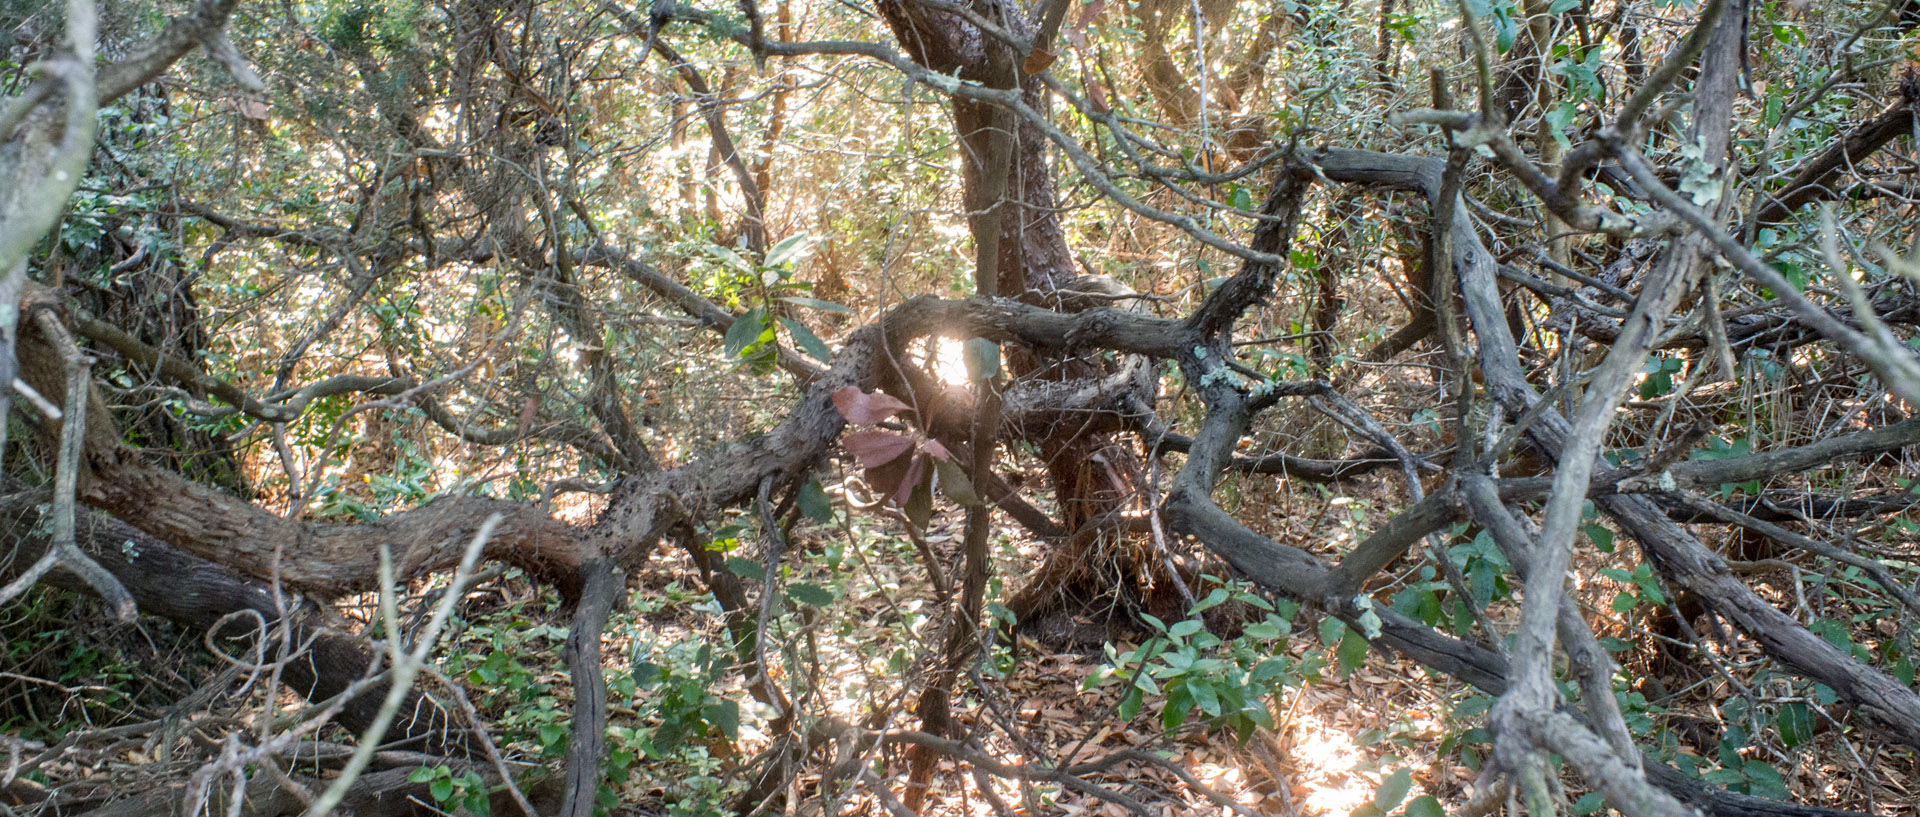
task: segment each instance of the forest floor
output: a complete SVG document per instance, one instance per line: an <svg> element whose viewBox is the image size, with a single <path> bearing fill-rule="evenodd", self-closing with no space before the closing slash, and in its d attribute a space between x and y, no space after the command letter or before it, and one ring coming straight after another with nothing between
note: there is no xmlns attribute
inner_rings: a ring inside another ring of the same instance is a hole
<svg viewBox="0 0 1920 817"><path fill-rule="evenodd" d="M1322 666L1266 699L1278 726L1246 737L1192 719L1170 731L1159 721L1164 698L1150 695L1137 715L1120 717L1123 683L1098 683L1114 660L1154 636L1147 627L1102 622L1096 610L1071 614L1074 639L1046 643L1029 636L995 645L956 701L955 717L1001 762L1055 767L1148 751L1165 763L1123 758L1085 778L1164 817L1239 813L1301 817L1346 817L1377 803L1385 814L1425 794L1451 809L1461 805L1487 743L1481 715L1491 699L1403 659L1373 651L1348 672L1309 611L1294 616L1291 636L1272 646L1295 666ZM805 582L832 594L832 604L792 607L771 624L777 680L785 687L799 671L816 687L801 699L806 712L878 729L919 729L911 707L942 644L941 611L922 559L896 517L871 512L797 529L787 563L789 588ZM768 711L751 703L737 671L702 662L723 651L721 618L685 553L662 546L632 579L630 601L609 626L607 649L611 723L619 737L644 733L724 700L742 704L737 736L706 735L677 750L634 760L614 815L721 814L728 776L767 744ZM1669 744L1668 754L1714 781L1769 768L1796 802L1902 817L1920 814L1920 768L1909 751L1887 750L1841 707L1827 706L1799 746L1781 747L1768 716L1747 720L1764 739L1718 734L1740 686L1771 706L1784 702L1782 681L1759 674L1756 648L1729 634L1706 662L1646 650L1621 654L1637 737ZM553 595L510 573L468 594L459 631L442 646L442 670L461 679L509 755L538 763L564 729L570 694L561 654L567 623ZM194 635L166 628L47 628L32 621L90 620L70 603L44 605L9 629L29 626L45 643L14 639L10 673L51 672L39 663L92 655L93 670L63 675L76 698L60 705L58 691L0 682L11 707L34 702L42 718L107 727L175 701L213 675ZM993 814L995 797L1023 817L1053 814L1126 816L1126 807L1058 784L976 776L943 760L929 788L925 815L973 817ZM1266 509L1242 499L1236 513L1263 521L1266 534L1335 554L1385 518L1386 494L1303 498L1281 491ZM807 759L795 781L793 814L887 814L870 783L823 803L820 782L836 758L827 750ZM1024 581L1046 546L1004 528L995 541L995 598L1005 598ZM1654 644L1648 623L1603 613L1622 587L1599 577L1580 582L1578 594L1609 637ZM960 512L943 509L922 540L954 572L960 546ZM242 694L212 704L242 720L298 704ZM891 797L904 797L906 762L897 753L876 766ZM69 771L78 779L110 780L112 768L141 769L131 754ZM1804 602L1778 586L1761 584L1785 610ZM736 559L759 564L750 535L740 533ZM371 595L343 612L367 622L374 615ZM1232 801L1233 808L1213 801L1195 782ZM1578 576L1598 576L1597 565L1575 565Z"/></svg>
<svg viewBox="0 0 1920 817"><path fill-rule="evenodd" d="M1481 716L1491 699L1404 659L1374 651L1351 673L1340 669L1304 611L1282 650L1295 662L1328 659L1318 676L1286 689L1270 701L1279 726L1239 741L1233 731L1190 722L1171 732L1163 728L1153 699L1130 720L1118 716L1122 684L1087 685L1112 659L1096 642L1046 644L1023 635L1017 650L999 649L1011 670L987 679L985 701L976 689L957 703L957 720L968 728L990 721L983 744L1004 762L1061 765L1087 762L1132 749L1156 753L1170 764L1125 760L1087 778L1169 817L1234 813L1176 774L1174 766L1251 813L1305 817L1345 817L1373 803L1387 780L1398 775L1407 787L1390 786L1383 812L1425 794L1452 808L1462 804L1486 746ZM830 612L837 639L817 638L817 670L835 679L823 709L851 721L865 721L878 704L891 714L883 728L913 729L910 691L899 684L901 655L934 655L940 644L931 586L897 520L875 519L841 530L804 533L795 573L834 588L842 596ZM1908 757L1862 753L1838 731L1819 727L1809 742L1786 754L1725 745L1697 725L1718 721L1714 711L1728 695L1728 681L1655 655L1625 655L1625 674L1641 692L1656 673L1674 690L1663 706L1647 707L1646 727L1670 732L1676 754L1689 756L1703 774L1753 756L1781 771L1788 791L1801 803L1856 809L1895 817L1920 813L1920 768ZM926 814L971 817L995 813L977 787L984 778L1015 814L1128 815L1122 805L1058 786L972 776L944 760L929 790ZM1267 509L1240 507L1239 514L1267 517L1269 532L1332 553L1364 533L1376 497L1354 496ZM1016 535L1000 539L995 569L1009 593L1039 559L1044 545ZM661 553L638 580L641 589L696 586L696 578L679 553ZM957 565L961 514L950 510L936 516L924 539L932 550ZM1072 632L1108 632L1112 651L1124 654L1152 634L1144 627L1114 627L1083 611ZM869 793L855 791L839 804L843 813L884 814L888 808ZM1602 579L1582 586L1589 609L1603 611L1616 588ZM797 791L814 795L801 814L821 814L817 772L800 778ZM677 618L685 638L717 633L717 620ZM888 765L893 796L904 795L904 763L896 756ZM1726 664L1744 666L1738 639ZM842 551L826 547L838 535Z"/></svg>

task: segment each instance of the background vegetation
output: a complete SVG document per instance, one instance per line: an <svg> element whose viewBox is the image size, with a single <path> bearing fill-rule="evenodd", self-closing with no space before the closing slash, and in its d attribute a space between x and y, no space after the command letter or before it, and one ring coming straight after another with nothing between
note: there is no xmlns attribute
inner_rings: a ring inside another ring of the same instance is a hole
<svg viewBox="0 0 1920 817"><path fill-rule="evenodd" d="M1913 815L1920 727L1913 630L1920 607L1920 332L1920 53L1914 0L847 1L325 0L0 1L0 383L8 383L0 525L0 812L27 814L1346 814Z"/></svg>

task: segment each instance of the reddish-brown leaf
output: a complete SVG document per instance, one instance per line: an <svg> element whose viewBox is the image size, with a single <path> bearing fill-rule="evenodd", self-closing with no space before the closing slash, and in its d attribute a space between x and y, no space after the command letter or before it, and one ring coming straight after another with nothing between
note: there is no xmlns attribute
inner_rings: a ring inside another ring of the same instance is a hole
<svg viewBox="0 0 1920 817"><path fill-rule="evenodd" d="M1090 107L1097 113L1105 114L1111 110L1107 101L1105 92L1100 84L1087 72L1083 70L1083 83L1087 89L1087 97Z"/></svg>
<svg viewBox="0 0 1920 817"><path fill-rule="evenodd" d="M915 453L909 452L874 467L868 468L865 472L866 480L877 496L891 498L905 485L910 489L912 482L907 479L910 475L918 477L918 470L915 466L921 458Z"/></svg>
<svg viewBox="0 0 1920 817"><path fill-rule="evenodd" d="M899 484L894 491L893 498L896 504L902 507L907 507L915 491L929 476L926 467L926 457L915 453L911 459ZM925 521L921 520L919 524L924 527Z"/></svg>
<svg viewBox="0 0 1920 817"><path fill-rule="evenodd" d="M1051 66L1058 58L1056 54L1044 49L1035 49L1024 59L1022 68L1026 74L1037 74Z"/></svg>
<svg viewBox="0 0 1920 817"><path fill-rule="evenodd" d="M537 417L541 402L538 396L530 396L525 399L519 416L516 434L522 436L528 433Z"/></svg>
<svg viewBox="0 0 1920 817"><path fill-rule="evenodd" d="M843 444L856 459L862 467L870 469L878 467L894 460L913 448L914 440L911 436L883 430L863 430L846 434L843 438Z"/></svg>
<svg viewBox="0 0 1920 817"><path fill-rule="evenodd" d="M889 395L878 393L865 393L855 386L845 386L832 393L832 399L837 409L848 422L861 425L875 424L895 414L910 409L908 405Z"/></svg>
<svg viewBox="0 0 1920 817"><path fill-rule="evenodd" d="M1088 44L1087 29L1104 9L1106 0L1094 0L1093 2L1084 4L1076 22L1068 27L1065 36L1069 43L1077 50L1085 50Z"/></svg>
<svg viewBox="0 0 1920 817"><path fill-rule="evenodd" d="M937 460L944 461L951 459L951 453L940 443L936 440L928 439L922 445L920 449Z"/></svg>
<svg viewBox="0 0 1920 817"><path fill-rule="evenodd" d="M1105 10L1106 0L1095 0L1084 5L1077 21L1076 28L1084 30Z"/></svg>

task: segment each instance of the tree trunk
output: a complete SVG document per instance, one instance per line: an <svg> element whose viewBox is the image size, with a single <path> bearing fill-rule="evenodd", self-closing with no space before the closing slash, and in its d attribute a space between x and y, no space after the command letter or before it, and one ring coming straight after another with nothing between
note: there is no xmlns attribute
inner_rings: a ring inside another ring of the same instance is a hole
<svg viewBox="0 0 1920 817"><path fill-rule="evenodd" d="M1075 265L1059 219L1045 136L1025 119L1009 129L1002 124L1016 119L988 103L957 98L953 100L955 130L961 144L964 191L976 244L998 243L991 262L981 257L980 270L993 267L997 295L1057 308L1063 304L1059 293L1073 289ZM1086 415L1077 413L1016 430L1040 448L1066 531L1078 531L1134 500L1139 459L1130 449L1116 441L1113 430L1089 426ZM886 0L879 8L903 49L925 67L998 88L1020 87L1024 103L1038 110L1044 106L1039 80L1016 66L1025 57L957 16L913 4ZM1067 538L1008 605L1023 622L1051 611L1059 601L1103 594L1112 570L1089 570L1089 552L1103 538L1087 533ZM1089 356L1041 356L1027 349L1008 348L1005 357L1010 374L1019 379L1080 380L1112 374L1114 367ZM1020 37L1032 37L1032 22L991 3L975 2L972 8Z"/></svg>

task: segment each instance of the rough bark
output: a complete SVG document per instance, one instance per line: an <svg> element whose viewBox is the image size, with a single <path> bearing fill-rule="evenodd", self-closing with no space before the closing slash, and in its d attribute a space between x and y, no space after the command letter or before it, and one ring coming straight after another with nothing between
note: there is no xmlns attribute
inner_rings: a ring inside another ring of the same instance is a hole
<svg viewBox="0 0 1920 817"><path fill-rule="evenodd" d="M86 554L117 577L133 597L140 611L197 630L209 629L231 614L252 611L272 628L284 621L290 629L290 643L306 646L286 664L281 678L289 690L315 702L330 699L381 667L381 655L366 638L331 626L312 606L286 593L276 594L270 583L186 552L111 517L81 509L76 522L76 542ZM14 485L0 499L0 546L12 553L11 565L30 564L48 546L43 520L51 492ZM463 725L449 722L446 710L422 698L401 708L406 714L389 732L390 742L440 754L463 754L467 743ZM369 725L387 689L375 684L348 701L334 722L357 734ZM85 582L64 571L54 571L46 581L75 592L91 592ZM276 661L271 644L267 654Z"/></svg>

